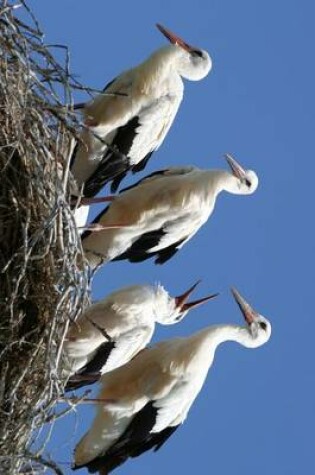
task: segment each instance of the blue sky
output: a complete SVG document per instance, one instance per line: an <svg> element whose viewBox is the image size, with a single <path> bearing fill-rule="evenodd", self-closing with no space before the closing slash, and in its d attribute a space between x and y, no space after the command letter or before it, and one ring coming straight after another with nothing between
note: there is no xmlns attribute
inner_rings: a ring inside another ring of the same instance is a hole
<svg viewBox="0 0 315 475"><path fill-rule="evenodd" d="M230 343L221 346L208 378L185 423L157 454L149 453L122 466L115 473L132 475L169 473L173 470L182 474L201 473L253 475L311 473L315 468L314 435L315 413L314 353L314 264L313 183L315 171L314 142L315 111L314 84L315 4L310 0L264 0L195 0L192 4L177 0L120 2L69 0L56 0L48 2L29 1L46 33L46 42L68 44L71 54L72 71L87 85L100 88L120 72L137 64L166 42L154 25L158 21L180 35L188 42L208 50L213 60L213 70L203 82L185 84L185 97L175 123L161 148L153 157L145 173L170 166L192 164L205 168L227 168L221 156L230 151L244 166L256 170L261 184L253 196L244 197L221 194L212 220L165 266L156 266L150 261L141 264L115 263L106 265L96 276L93 285L93 297L98 300L114 289L130 284L160 282L175 295L199 278L203 279L198 295L220 290L220 298L197 310L179 325L157 329L155 340L190 334L211 323L242 322L228 289L234 284L260 313L270 318L273 326L272 338L266 346L256 350L248 350ZM75 415L65 418L56 426L50 448L56 461L71 461L74 446L93 418L93 407L80 406Z"/></svg>

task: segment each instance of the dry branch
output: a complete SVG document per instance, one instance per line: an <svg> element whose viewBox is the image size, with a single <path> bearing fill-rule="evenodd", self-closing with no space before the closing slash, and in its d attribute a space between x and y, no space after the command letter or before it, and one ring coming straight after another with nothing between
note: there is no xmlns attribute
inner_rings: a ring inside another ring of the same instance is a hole
<svg viewBox="0 0 315 475"><path fill-rule="evenodd" d="M0 448L0 473L42 473L46 467L58 473L63 473L52 461L44 460L42 453L44 442L40 446L36 440L36 431L50 421L54 406L63 391L63 385L58 376L61 345L70 320L74 320L88 301L88 273L82 263L82 249L69 205L71 180L68 170L69 152L74 131L79 127L73 110L71 92L73 88L83 89L69 73L69 55L66 48L56 45L52 48L44 44L42 32L24 1L19 2L20 6L1 0L0 5L0 174L1 178L0 199ZM59 64L52 53L57 46L65 55L64 65ZM27 25L22 21L18 11L28 15Z"/></svg>

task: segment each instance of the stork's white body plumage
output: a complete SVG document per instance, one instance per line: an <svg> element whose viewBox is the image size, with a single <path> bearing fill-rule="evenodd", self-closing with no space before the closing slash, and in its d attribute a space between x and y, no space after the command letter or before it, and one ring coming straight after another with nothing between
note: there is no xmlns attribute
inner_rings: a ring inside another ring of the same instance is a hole
<svg viewBox="0 0 315 475"><path fill-rule="evenodd" d="M76 180L79 189L83 188L84 197L92 197L108 182L112 181L112 190L116 189L128 170L135 172L143 169L151 155L162 143L171 126L183 97L183 84L182 77L192 80L199 80L205 77L211 69L211 60L207 52L189 46L178 37L159 25L160 30L173 44L159 49L140 65L123 73L105 87L104 94L98 96L83 108L84 121L88 128L84 129L72 157L71 170Z"/></svg>
<svg viewBox="0 0 315 475"><path fill-rule="evenodd" d="M101 264L111 260L127 259L133 262L138 262L156 255L156 263L163 263L172 257L198 230L208 219L213 211L218 194L223 190L235 194L252 194L258 186L258 178L254 172L243 170L235 160L228 155L227 159L232 168L232 174L222 170L201 170L195 167L173 168L154 173L137 184L125 190L112 201L111 205L98 215L94 222L107 229L96 232L85 232L82 236L82 244L89 264L94 268ZM108 229L116 224L117 229Z"/></svg>
<svg viewBox="0 0 315 475"><path fill-rule="evenodd" d="M89 205L82 205L78 207L73 211L74 220L78 229L79 234L82 234L86 225L88 219L89 209Z"/></svg>
<svg viewBox="0 0 315 475"><path fill-rule="evenodd" d="M149 343L153 334L156 322L164 325L177 323L185 316L190 309L216 296L212 295L193 302L186 302L189 296L195 288L196 284L179 297L171 297L167 291L160 285L137 285L126 287L112 293L104 299L88 307L78 319L70 328L66 337L63 352L65 364L64 375L72 375L66 389L74 389L97 380L101 374L108 372L126 363L131 359Z"/></svg>
<svg viewBox="0 0 315 475"><path fill-rule="evenodd" d="M184 421L192 404L202 387L208 371L212 364L216 348L225 341L235 341L246 347L255 348L267 342L271 333L271 327L269 321L254 311L235 289L234 296L241 309L247 323L245 327L233 325L218 325L209 327L187 338L178 338L160 343L142 352L126 365L102 377L102 386L98 399L105 402L100 402L97 414L91 428L78 444L75 451L75 469L86 465L91 473L100 470L101 475L105 475L131 457L135 457L152 448L157 450Z"/></svg>

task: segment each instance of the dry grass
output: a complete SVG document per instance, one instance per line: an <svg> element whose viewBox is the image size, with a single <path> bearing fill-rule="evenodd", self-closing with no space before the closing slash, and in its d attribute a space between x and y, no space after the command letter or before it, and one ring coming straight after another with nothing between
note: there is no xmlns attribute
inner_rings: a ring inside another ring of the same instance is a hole
<svg viewBox="0 0 315 475"><path fill-rule="evenodd" d="M24 1L15 5L2 0L0 4L0 212L0 397L0 473L8 474L23 473L41 473L47 466L56 473L62 473L54 463L43 459L44 442L35 450L36 432L45 424L52 421L56 402L64 389L58 377L61 345L69 323L87 303L89 283L87 270L78 268L77 263L83 259L81 245L69 206L70 183L68 157L74 130L78 125L72 110L71 90L82 87L70 76L68 69L68 51L60 46L50 47L44 44L41 31ZM58 64L53 55L55 47L64 54L64 64ZM21 11L28 14L27 25L18 19Z"/></svg>

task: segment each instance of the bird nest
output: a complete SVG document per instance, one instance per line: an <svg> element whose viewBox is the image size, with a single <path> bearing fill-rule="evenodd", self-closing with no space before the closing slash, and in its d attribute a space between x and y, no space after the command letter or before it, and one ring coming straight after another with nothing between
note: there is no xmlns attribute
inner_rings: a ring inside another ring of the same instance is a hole
<svg viewBox="0 0 315 475"><path fill-rule="evenodd" d="M89 288L88 271L82 264L82 250L80 240L69 205L71 178L69 174L69 153L78 122L72 111L71 91L75 88L83 89L69 73L69 56L66 48L59 45L45 45L39 26L24 0L17 5L0 0L0 177L0 313L1 317L0 346L0 474L39 473L49 467L57 473L62 473L52 461L44 459L43 452L45 441L38 441L38 430L57 417L55 404L63 391L63 385L58 376L62 343L70 321L75 320L78 313L88 302ZM64 56L62 60L55 61L56 51L58 57Z"/></svg>

